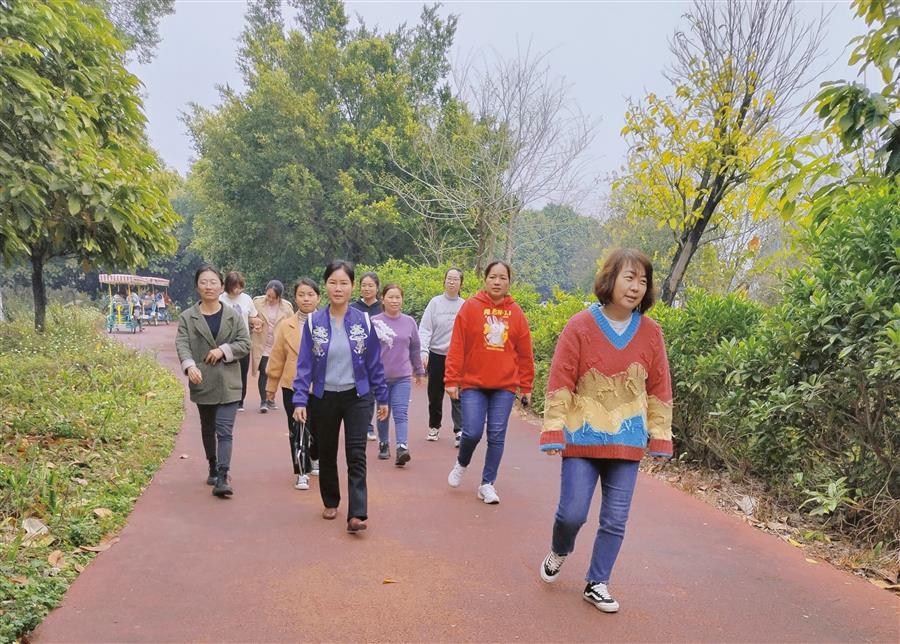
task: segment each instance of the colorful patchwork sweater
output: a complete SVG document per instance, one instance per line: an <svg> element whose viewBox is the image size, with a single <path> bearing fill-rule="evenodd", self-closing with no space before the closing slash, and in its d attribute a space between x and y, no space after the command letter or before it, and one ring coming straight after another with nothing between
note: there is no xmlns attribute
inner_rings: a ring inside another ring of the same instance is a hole
<svg viewBox="0 0 900 644"><path fill-rule="evenodd" d="M656 322L635 311L625 333L618 335L603 315L598 304L571 317L559 338L551 365L547 390L544 419L540 440L542 450L561 449L564 457L608 458L640 461L647 446L652 455L672 455L672 394L670 373L662 332Z"/></svg>

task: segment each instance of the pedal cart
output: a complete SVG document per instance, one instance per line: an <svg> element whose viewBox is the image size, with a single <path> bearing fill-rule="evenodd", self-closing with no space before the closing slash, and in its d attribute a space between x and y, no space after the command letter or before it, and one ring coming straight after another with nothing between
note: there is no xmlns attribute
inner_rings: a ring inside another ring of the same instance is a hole
<svg viewBox="0 0 900 644"><path fill-rule="evenodd" d="M143 330L143 322L147 320L156 323L158 316L156 311L145 310L139 292L142 287L145 292L150 289L151 302L156 302L156 288L167 289L170 280L158 277L121 274L99 274L99 283L108 285L109 293L109 308L107 314L106 326L108 333L128 331L135 333ZM113 289L114 286L124 287L124 295L121 288ZM168 316L163 314L167 324Z"/></svg>

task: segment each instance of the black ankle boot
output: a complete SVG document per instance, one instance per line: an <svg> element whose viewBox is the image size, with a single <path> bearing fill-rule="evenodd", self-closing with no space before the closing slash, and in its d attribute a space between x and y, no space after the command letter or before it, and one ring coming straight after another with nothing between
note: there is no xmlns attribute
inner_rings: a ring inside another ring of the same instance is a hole
<svg viewBox="0 0 900 644"><path fill-rule="evenodd" d="M234 492L228 483L228 468L224 467L218 467L217 474L212 494L216 496L223 497L231 496Z"/></svg>
<svg viewBox="0 0 900 644"><path fill-rule="evenodd" d="M206 481L207 485L213 486L216 484L217 474L217 467L215 462L209 462L209 468L208 477Z"/></svg>

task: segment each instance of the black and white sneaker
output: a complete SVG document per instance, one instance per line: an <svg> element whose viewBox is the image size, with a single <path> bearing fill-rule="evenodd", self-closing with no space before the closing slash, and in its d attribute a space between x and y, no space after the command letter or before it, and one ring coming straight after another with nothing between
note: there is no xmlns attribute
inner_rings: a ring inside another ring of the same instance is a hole
<svg viewBox="0 0 900 644"><path fill-rule="evenodd" d="M379 448L378 459L382 460L386 460L390 458L389 442L379 442Z"/></svg>
<svg viewBox="0 0 900 644"><path fill-rule="evenodd" d="M611 613L616 613L619 609L619 603L609 594L607 585L599 582L592 583L588 582L583 592L583 598L602 612Z"/></svg>
<svg viewBox="0 0 900 644"><path fill-rule="evenodd" d="M542 563L540 573L542 580L548 583L552 583L556 581L567 555L559 555L552 551L544 558Z"/></svg>

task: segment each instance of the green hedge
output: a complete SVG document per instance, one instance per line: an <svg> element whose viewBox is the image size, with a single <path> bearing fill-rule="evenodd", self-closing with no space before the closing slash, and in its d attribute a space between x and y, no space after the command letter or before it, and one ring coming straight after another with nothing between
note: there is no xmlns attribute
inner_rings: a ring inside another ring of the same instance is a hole
<svg viewBox="0 0 900 644"><path fill-rule="evenodd" d="M182 385L150 357L137 355L101 332L102 316L92 309L52 306L48 310L46 334L35 334L31 317L17 314L12 322L0 323L0 486L0 516L4 517L0 537L0 641L12 641L33 629L58 602L78 572L94 555L80 547L95 547L123 525L135 501L172 448L182 421ZM26 539L25 520L34 518L47 526L48 534Z"/></svg>

